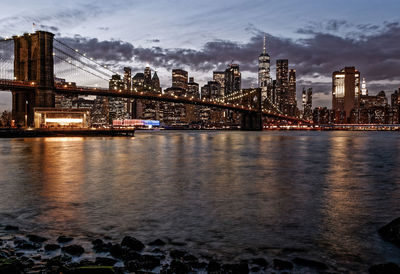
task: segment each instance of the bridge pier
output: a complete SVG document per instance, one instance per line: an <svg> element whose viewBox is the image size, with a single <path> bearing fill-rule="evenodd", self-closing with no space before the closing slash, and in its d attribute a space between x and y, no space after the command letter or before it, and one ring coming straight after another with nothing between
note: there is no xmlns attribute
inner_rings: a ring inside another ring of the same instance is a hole
<svg viewBox="0 0 400 274"><path fill-rule="evenodd" d="M22 36L14 36L14 81L22 81L23 84L31 86L25 90L12 90L12 96L13 104L12 115L16 125L23 126L34 126L34 108L39 107L55 107L55 98L53 90L54 86L54 71L53 48L53 40L54 34L42 31L37 31L32 34L25 34Z"/></svg>
<svg viewBox="0 0 400 274"><path fill-rule="evenodd" d="M257 87L256 91L256 95L252 98L252 104L256 104L257 112L242 112L241 117L241 130L250 131L259 131L263 130L262 108L262 102L261 89Z"/></svg>
<svg viewBox="0 0 400 274"><path fill-rule="evenodd" d="M257 112L258 113L254 113L244 112L246 113L242 113L241 122L241 130L250 131L259 131L263 130L262 114Z"/></svg>

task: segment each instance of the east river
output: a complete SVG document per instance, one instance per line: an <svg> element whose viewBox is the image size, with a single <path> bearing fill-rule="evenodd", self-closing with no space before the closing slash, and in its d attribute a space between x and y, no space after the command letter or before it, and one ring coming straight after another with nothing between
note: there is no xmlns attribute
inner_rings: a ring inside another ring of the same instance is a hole
<svg viewBox="0 0 400 274"><path fill-rule="evenodd" d="M380 238L376 231L383 225L400 216L400 136L398 132L315 132L293 131L258 132L188 131L154 131L150 132L137 132L134 138L56 138L0 139L0 223L18 225L20 229L38 234L58 235L67 234L76 237L99 237L107 235L113 239L119 239L124 235L132 235L145 242L159 238L185 244L185 249L195 254L212 254L225 259L255 256L287 258L298 256L314 259L342 268L365 271L371 264L392 261L400 264L400 249Z"/></svg>

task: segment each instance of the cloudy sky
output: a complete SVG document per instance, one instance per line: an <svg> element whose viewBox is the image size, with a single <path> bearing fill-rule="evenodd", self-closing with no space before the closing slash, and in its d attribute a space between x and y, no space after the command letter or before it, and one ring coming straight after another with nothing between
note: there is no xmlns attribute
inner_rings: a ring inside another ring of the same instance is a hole
<svg viewBox="0 0 400 274"><path fill-rule="evenodd" d="M129 65L136 72L143 70L146 64L157 70L164 88L171 86L171 68L184 68L202 85L212 78L212 71L225 68L232 60L241 65L243 88L257 84L257 59L262 47L262 36L266 33L268 51L275 65L276 59L289 59L289 66L297 70L299 99L302 86L314 88L314 106L330 106L331 73L346 66L356 66L367 80L370 92L374 94L381 90L392 91L400 86L400 0L339 0L335 1L307 0L219 0L160 0L156 1L116 0L112 1L96 0L66 0L62 1L50 0L2 0L0 16L0 36L5 37L32 31L32 22L36 24L37 28L55 33L57 38L76 48L86 52L98 61L114 66L115 71ZM0 109L10 108L10 93L0 93ZM272 66L273 79L275 70Z"/></svg>

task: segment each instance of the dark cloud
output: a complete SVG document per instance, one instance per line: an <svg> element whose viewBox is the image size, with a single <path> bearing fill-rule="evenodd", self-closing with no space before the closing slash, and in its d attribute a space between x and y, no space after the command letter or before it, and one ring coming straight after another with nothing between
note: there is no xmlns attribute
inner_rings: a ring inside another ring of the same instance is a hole
<svg viewBox="0 0 400 274"><path fill-rule="evenodd" d="M338 70L346 66L356 66L369 81L400 81L400 25L397 21L393 23L386 23L378 28L373 25L357 25L358 30L369 30L373 33L365 32L361 35L343 35L320 32L309 32L306 38L296 40L273 36L267 34L267 48L271 58L271 63L273 67L277 59L289 59L290 67L296 69L298 79L315 79L316 83L322 78L329 79L333 71ZM63 38L63 41L75 48L87 52L96 59L107 61L140 63L148 63L153 67L170 69L180 67L199 72L209 72L223 69L232 62L240 64L241 70L257 74L257 59L262 48L263 32L255 30L252 26L248 26L253 34L247 43L224 40L216 40L205 43L202 48L198 50L183 48L164 48L157 46L148 48L140 47L134 47L132 44L120 41L103 41L77 36L73 38ZM346 25L346 21L330 21L324 25L329 29L336 30ZM308 83L316 88L315 92L325 93L330 92L330 84L319 84ZM243 80L244 86L254 81ZM375 85L374 88L379 88L379 85ZM377 28L380 32L374 32ZM393 84L387 86L392 88ZM383 84L380 88L384 89Z"/></svg>
<svg viewBox="0 0 400 274"><path fill-rule="evenodd" d="M54 26L40 25L39 24L40 30L43 30L53 32L58 32L59 30L59 28Z"/></svg>
<svg viewBox="0 0 400 274"><path fill-rule="evenodd" d="M74 49L78 49L81 53L86 53L88 57L91 57L95 59L100 61L111 62L122 62L131 61L134 55L134 48L132 44L117 40L104 41L100 41L96 38L88 38L77 35L72 38L63 37L58 39L62 42L66 44Z"/></svg>

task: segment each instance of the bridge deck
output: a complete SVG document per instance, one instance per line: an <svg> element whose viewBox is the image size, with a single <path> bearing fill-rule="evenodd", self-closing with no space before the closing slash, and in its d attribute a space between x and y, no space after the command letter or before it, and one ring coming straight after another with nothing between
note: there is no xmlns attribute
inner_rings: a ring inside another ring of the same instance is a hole
<svg viewBox="0 0 400 274"><path fill-rule="evenodd" d="M237 104L226 103L218 99L213 99L209 100L186 96L181 96L166 94L137 91L115 90L105 89L101 88L83 87L68 86L62 85L57 85L53 87L43 87L35 85L33 82L28 82L8 80L0 80L0 90L7 91L19 91L41 89L53 89L55 93L64 94L91 95L115 97L139 99L156 101L178 103L195 105L215 108L250 113L260 113L257 108L248 107ZM276 113L268 110L261 110L262 115L267 117L295 122L311 123L309 121Z"/></svg>

